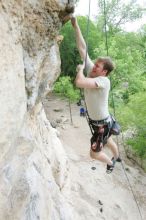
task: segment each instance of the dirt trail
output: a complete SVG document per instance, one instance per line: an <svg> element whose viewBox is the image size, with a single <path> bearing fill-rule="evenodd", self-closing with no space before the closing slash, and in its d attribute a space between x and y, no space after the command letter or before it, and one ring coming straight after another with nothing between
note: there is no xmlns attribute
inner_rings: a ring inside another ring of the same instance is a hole
<svg viewBox="0 0 146 220"><path fill-rule="evenodd" d="M92 160L89 155L91 133L85 117L80 117L79 112L79 107L73 103L71 107L73 120L73 125L71 125L69 109L69 103L54 96L50 96L44 103L48 118L51 122L53 126L57 126L56 128L60 133L60 138L63 145L68 156L70 164L70 178L72 179L71 188L72 192L71 197L74 202L72 205L78 214L80 215L74 219L85 220L98 220L102 219L109 220L141 220L140 214L138 209L139 206L143 220L146 219L146 174L141 169L134 165L125 157L124 150L121 144L119 144L120 153L124 163L117 163L113 173L109 174L106 174L106 165L98 161ZM104 150L111 156L108 149ZM131 187L132 187L134 194L132 194ZM137 206L136 202L138 203L138 207ZM135 202L134 195L136 199Z"/></svg>

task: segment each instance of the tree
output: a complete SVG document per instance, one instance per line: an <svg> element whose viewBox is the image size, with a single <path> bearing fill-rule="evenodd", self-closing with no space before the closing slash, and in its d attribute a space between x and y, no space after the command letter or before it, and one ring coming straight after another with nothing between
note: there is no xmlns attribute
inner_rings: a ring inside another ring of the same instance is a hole
<svg viewBox="0 0 146 220"><path fill-rule="evenodd" d="M142 38L139 33L128 33L122 30L121 25L129 21L132 21L142 16L142 10L136 3L132 1L127 4L124 3L120 0L100 0L98 1L100 9L100 12L98 16L97 27L98 31L100 35L99 47L94 49L95 56L106 56L107 54L112 57L116 64L116 69L112 75L112 85L114 96L117 101L117 105L121 104L122 102L127 103L129 100L130 95L134 94L145 89L140 82L142 81L141 77L144 72L144 65L145 61L143 49L141 45L142 44ZM107 25L105 30L105 24Z"/></svg>
<svg viewBox="0 0 146 220"><path fill-rule="evenodd" d="M101 26L101 29L104 30L105 22L105 17L106 19L106 23L108 27L110 33L113 33L118 30L121 29L122 25L128 22L131 22L142 17L143 9L139 6L135 0L131 0L127 3L126 3L121 0L99 0L98 3L100 10L99 14L97 18Z"/></svg>
<svg viewBox="0 0 146 220"><path fill-rule="evenodd" d="M135 131L134 136L128 138L127 142L135 151L142 159L146 158L146 113L145 115L146 109L146 104L145 106L146 100L146 93L142 92L141 92L134 95L132 95L128 104L119 108L117 112L118 113L117 116L122 126L123 130L128 128L132 128L133 131Z"/></svg>
<svg viewBox="0 0 146 220"><path fill-rule="evenodd" d="M146 25L143 25L140 30L141 39L140 46L142 47L143 51L143 55L146 60ZM146 69L145 67L145 72L143 73L146 73Z"/></svg>

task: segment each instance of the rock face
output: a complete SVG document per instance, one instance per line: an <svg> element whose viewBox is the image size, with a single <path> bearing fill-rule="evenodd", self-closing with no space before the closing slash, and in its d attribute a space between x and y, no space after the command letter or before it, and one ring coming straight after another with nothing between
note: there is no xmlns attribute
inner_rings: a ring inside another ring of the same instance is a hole
<svg viewBox="0 0 146 220"><path fill-rule="evenodd" d="M69 191L68 162L66 155L56 133L56 130L52 128L46 117L41 101L44 96L50 91L53 83L60 73L60 58L58 46L58 39L59 31L63 23L64 16L73 11L74 1L60 0L8 0L10 1L0 0L0 19L1 23L0 36L0 105L0 131L1 135L0 140L0 220L23 220L27 219L58 220L69 220L73 219L73 213L66 196Z"/></svg>

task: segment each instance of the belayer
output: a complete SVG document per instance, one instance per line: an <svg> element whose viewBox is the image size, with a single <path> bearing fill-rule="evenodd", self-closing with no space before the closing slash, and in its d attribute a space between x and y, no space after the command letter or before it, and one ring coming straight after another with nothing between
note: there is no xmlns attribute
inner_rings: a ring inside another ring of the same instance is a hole
<svg viewBox="0 0 146 220"><path fill-rule="evenodd" d="M76 86L80 88L84 88L84 93L87 110L89 118L88 119L89 125L92 130L91 147L90 153L91 157L107 164L106 172L109 173L113 171L114 167L116 161L121 162L117 145L113 140L111 136L113 134L119 134L118 125L113 117L109 113L108 106L108 102L110 87L110 81L108 77L109 73L114 69L114 65L110 57L100 57L96 59L95 63L92 62L87 52L86 44L77 21L76 17L71 17L71 22L75 32L77 46L82 60L85 62L77 66L77 73L75 81ZM114 156L110 159L108 155L103 152L103 148L106 143L109 148ZM85 67L87 74L86 78L83 72Z"/></svg>

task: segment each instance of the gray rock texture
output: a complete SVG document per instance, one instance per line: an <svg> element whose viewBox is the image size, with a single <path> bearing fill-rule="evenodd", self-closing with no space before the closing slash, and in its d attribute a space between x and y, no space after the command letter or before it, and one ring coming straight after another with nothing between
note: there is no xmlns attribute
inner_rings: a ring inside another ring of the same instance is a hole
<svg viewBox="0 0 146 220"><path fill-rule="evenodd" d="M57 136L56 131L50 124L46 117L42 104L42 100L51 89L54 82L60 73L60 57L58 44L59 32L64 22L63 20L66 15L73 11L74 1L60 0L8 0L10 1L1 0L0 3L0 81L0 155L0 220L31 220L37 219L48 220L73 219L73 213L70 207L69 203L64 195L64 191L69 192L68 161L65 153L60 141Z"/></svg>

